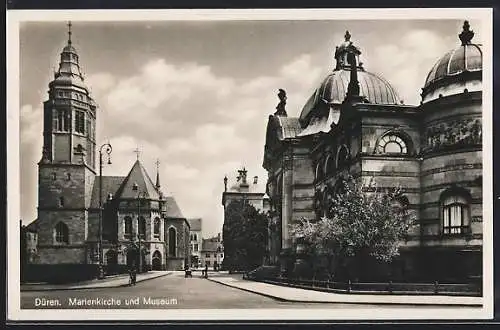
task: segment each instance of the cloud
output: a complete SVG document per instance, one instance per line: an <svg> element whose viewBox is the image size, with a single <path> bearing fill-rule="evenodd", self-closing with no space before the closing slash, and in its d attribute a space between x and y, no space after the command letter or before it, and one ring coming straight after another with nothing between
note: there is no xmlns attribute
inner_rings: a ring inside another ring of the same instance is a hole
<svg viewBox="0 0 500 330"><path fill-rule="evenodd" d="M395 41L388 40L386 43L380 44L373 48L375 52L366 54L364 57L369 59L369 71L379 74L387 80L396 89L402 100L407 104L411 104L416 105L420 103L420 89L424 84L426 76L438 59L451 49L456 42L450 37L444 38L435 31L420 29L408 31Z"/></svg>
<svg viewBox="0 0 500 330"><path fill-rule="evenodd" d="M265 185L266 173L262 166L262 162L267 116L275 111L278 88L286 88L290 96L291 116L299 111L306 98L309 89L303 88L319 77L320 69L312 64L311 56L303 54L267 75L244 80L216 75L209 66L192 63L172 64L161 58L152 59L136 69L134 74L124 77L107 72L96 73L86 78L100 107L98 115L98 147L109 140L113 147L110 165L104 164L103 175L127 175L136 158L134 151L138 146L141 151L140 158L153 181L156 175L156 160L160 161L160 181L165 192L174 195L184 214L190 217L204 217L206 234L214 234L221 230L223 218L221 200L224 174L233 180L238 168L245 165L251 178L256 174ZM22 134L28 135L30 142L41 138L41 112L27 105L23 110ZM36 175L29 177L31 187L36 187ZM35 159L30 159L30 167L34 168ZM34 199L31 204L36 205Z"/></svg>
<svg viewBox="0 0 500 330"><path fill-rule="evenodd" d="M20 118L20 174L21 209L26 209L32 212L23 211L21 215L24 222L30 222L36 218L36 210L38 194L37 184L38 178L38 171L37 162L41 159L43 142L43 112L41 108L33 106L29 104L26 104L21 107L19 114ZM27 208L28 205L32 207Z"/></svg>
<svg viewBox="0 0 500 330"><path fill-rule="evenodd" d="M91 91L96 92L102 95L102 93L107 91L111 89L116 83L116 79L115 78L112 74L108 73L96 73L85 78L85 81L90 82L89 87L93 90Z"/></svg>

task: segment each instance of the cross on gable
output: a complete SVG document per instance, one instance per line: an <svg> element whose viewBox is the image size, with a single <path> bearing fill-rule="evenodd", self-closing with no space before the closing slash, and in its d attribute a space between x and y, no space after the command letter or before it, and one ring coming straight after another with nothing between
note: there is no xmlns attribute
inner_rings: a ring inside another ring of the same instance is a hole
<svg viewBox="0 0 500 330"><path fill-rule="evenodd" d="M158 158L155 163L157 167L157 169L159 169L160 161Z"/></svg>
<svg viewBox="0 0 500 330"><path fill-rule="evenodd" d="M132 151L135 153L136 153L137 159L138 161L139 159L139 157L141 152L138 146L137 148Z"/></svg>

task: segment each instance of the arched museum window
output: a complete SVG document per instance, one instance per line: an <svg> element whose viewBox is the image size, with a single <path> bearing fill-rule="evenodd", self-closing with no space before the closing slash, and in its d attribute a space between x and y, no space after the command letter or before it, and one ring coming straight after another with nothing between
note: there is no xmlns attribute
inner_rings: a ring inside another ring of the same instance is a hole
<svg viewBox="0 0 500 330"><path fill-rule="evenodd" d="M399 135L393 134L387 134L381 138L378 143L377 148L377 153L382 154L408 154L408 148L406 143Z"/></svg>
<svg viewBox="0 0 500 330"><path fill-rule="evenodd" d="M447 197L443 199L442 204L442 224L443 234L448 235L460 234L467 233L470 225L470 207L466 197L462 195L456 194Z"/></svg>

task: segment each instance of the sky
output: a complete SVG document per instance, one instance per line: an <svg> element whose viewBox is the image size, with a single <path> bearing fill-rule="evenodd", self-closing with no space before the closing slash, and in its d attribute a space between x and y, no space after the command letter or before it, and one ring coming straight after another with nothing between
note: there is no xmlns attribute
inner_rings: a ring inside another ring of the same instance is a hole
<svg viewBox="0 0 500 330"><path fill-rule="evenodd" d="M249 178L257 175L264 190L267 174L262 165L267 121L279 101L276 95L280 87L287 91L287 111L289 116L298 116L305 102L335 65L333 57L335 46L341 43L346 30L352 35L351 39L361 50L361 60L366 70L381 75L396 89L405 104L419 104L421 89L432 66L446 52L461 45L458 36L462 29L463 20L371 20L256 21L163 21L97 22L72 21L72 41L80 57L80 63L86 82L99 106L97 124L97 147L109 140L113 147L112 165L104 165L103 175L126 175L136 160L135 148L141 149L140 159L153 179L156 175L156 160L160 160L159 171L163 191L175 197L184 215L189 218L203 217L203 236L208 237L222 231L223 209L221 203L224 175L234 182L239 167L246 166ZM48 84L58 66L60 52L67 42L67 27L65 22L23 22L20 28L20 109L21 219L25 225L37 218L38 180L37 164L41 157L42 147L43 102L47 99ZM473 42L481 43L480 21L469 20L475 35Z"/></svg>

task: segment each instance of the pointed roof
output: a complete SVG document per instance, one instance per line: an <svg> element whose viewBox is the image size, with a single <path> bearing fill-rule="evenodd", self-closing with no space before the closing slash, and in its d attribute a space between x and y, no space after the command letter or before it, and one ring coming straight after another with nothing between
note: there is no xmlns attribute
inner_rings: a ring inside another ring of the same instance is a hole
<svg viewBox="0 0 500 330"><path fill-rule="evenodd" d="M169 218L181 219L185 219L174 197L172 196L167 196L165 197L166 205L166 217Z"/></svg>
<svg viewBox="0 0 500 330"><path fill-rule="evenodd" d="M146 170L138 159L137 159L132 168L128 174L123 181L123 182L117 193L117 198L128 199L134 199L138 197L139 193L146 193L146 198L154 200L158 200L160 196L159 192L156 188L155 185L149 176ZM137 185L137 189L133 189L135 185Z"/></svg>
<svg viewBox="0 0 500 330"><path fill-rule="evenodd" d="M200 218L190 218L192 219L187 219L190 226L191 231L201 231L202 229L202 219Z"/></svg>
<svg viewBox="0 0 500 330"><path fill-rule="evenodd" d="M155 186L158 190L161 186L160 183L159 172L157 172L156 178L156 182Z"/></svg>
<svg viewBox="0 0 500 330"><path fill-rule="evenodd" d="M125 178L124 176L102 176L102 204L105 203L110 193L112 194L113 198L115 198L118 190L122 184ZM95 179L93 187L90 205L90 208L94 208L99 209L99 181L100 179L98 175Z"/></svg>
<svg viewBox="0 0 500 330"><path fill-rule="evenodd" d="M30 223L24 227L27 229L25 230L35 233L38 231L38 219L36 219Z"/></svg>

